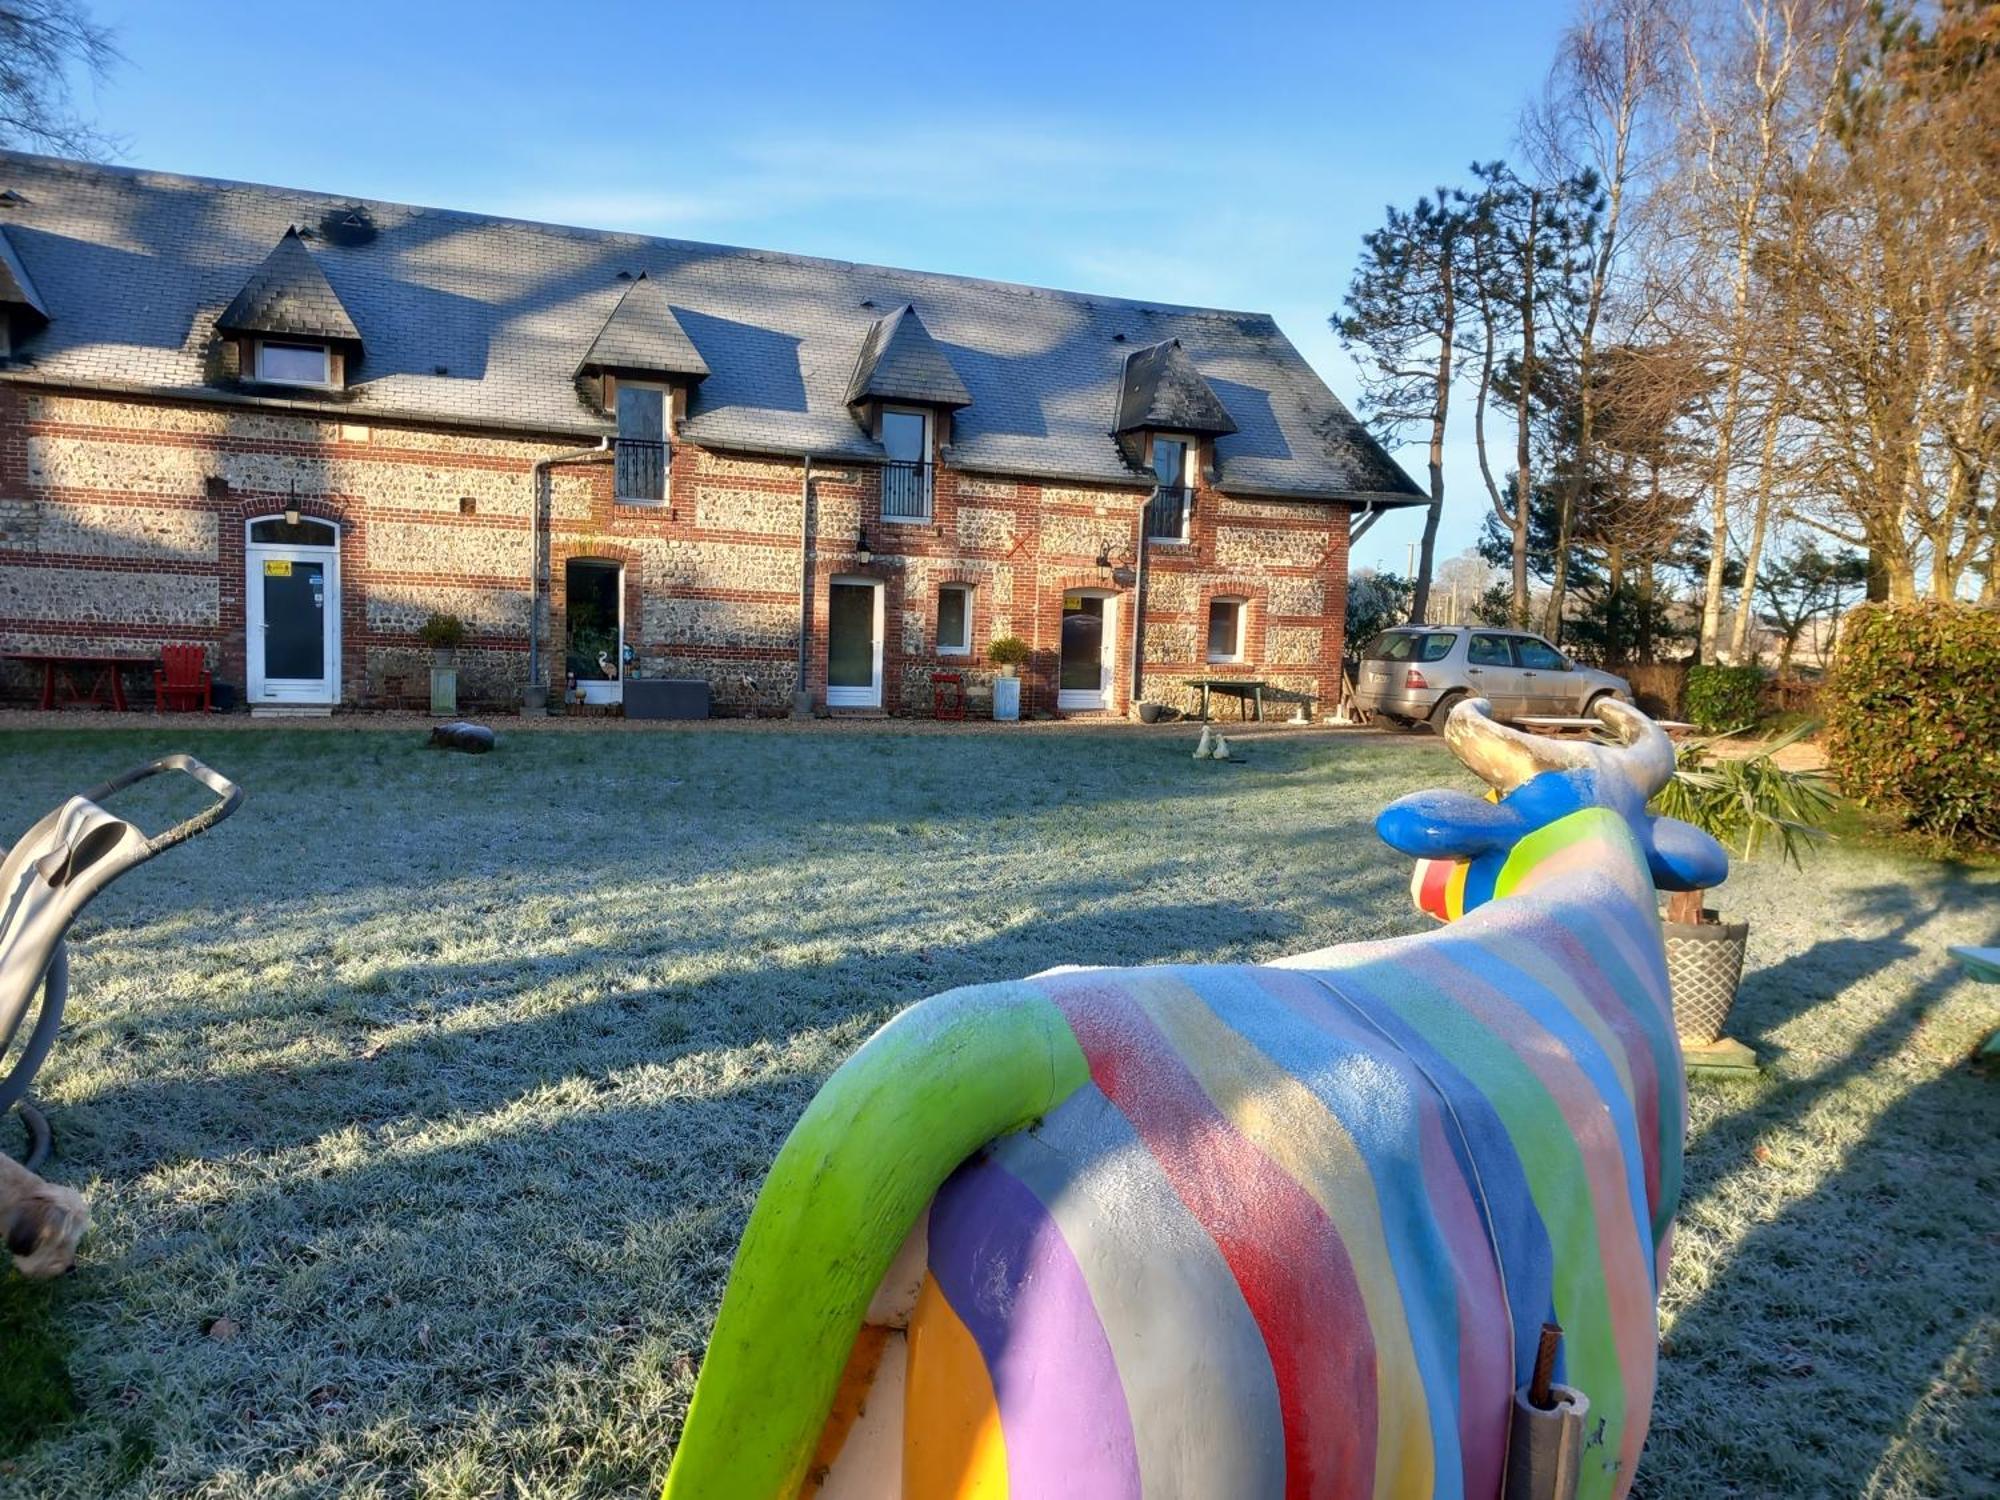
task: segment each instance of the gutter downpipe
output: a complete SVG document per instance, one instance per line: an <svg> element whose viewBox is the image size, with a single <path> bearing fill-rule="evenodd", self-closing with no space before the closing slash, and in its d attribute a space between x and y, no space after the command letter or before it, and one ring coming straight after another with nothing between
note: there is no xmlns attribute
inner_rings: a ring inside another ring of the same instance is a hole
<svg viewBox="0 0 2000 1500"><path fill-rule="evenodd" d="M551 466L558 463L578 461L611 451L612 439L609 435L600 437L595 446L564 451L538 460L531 466L529 605L529 690L539 686L546 692L547 684L540 680L540 644L544 628L542 579L541 532L542 486Z"/></svg>
<svg viewBox="0 0 2000 1500"><path fill-rule="evenodd" d="M811 705L808 684L808 656L812 598L812 551L811 547L814 455L808 451L802 455L800 562L800 611L796 671L791 716L795 720L811 718Z"/></svg>
<svg viewBox="0 0 2000 1500"><path fill-rule="evenodd" d="M1348 540L1350 545L1361 538L1379 518L1385 512L1372 501L1363 501L1363 514L1358 524L1351 522Z"/></svg>
<svg viewBox="0 0 2000 1500"><path fill-rule="evenodd" d="M1133 599L1132 662L1130 713L1136 716L1143 693L1144 669L1144 644L1143 621L1145 602L1146 564L1146 512L1159 493L1160 486L1157 480L1138 511L1138 531Z"/></svg>

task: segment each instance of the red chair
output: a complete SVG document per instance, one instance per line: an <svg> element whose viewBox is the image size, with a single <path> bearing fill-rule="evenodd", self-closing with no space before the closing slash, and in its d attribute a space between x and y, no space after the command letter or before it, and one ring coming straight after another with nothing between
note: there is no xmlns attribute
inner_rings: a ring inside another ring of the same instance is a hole
<svg viewBox="0 0 2000 1500"><path fill-rule="evenodd" d="M933 687L933 712L935 720L963 721L967 715L963 673L957 672L933 672L930 679Z"/></svg>
<svg viewBox="0 0 2000 1500"><path fill-rule="evenodd" d="M212 679L206 664L205 648L199 645L171 645L161 648L162 665L154 673L156 712L164 712L170 707L184 706L191 710L198 705L202 712L212 712Z"/></svg>

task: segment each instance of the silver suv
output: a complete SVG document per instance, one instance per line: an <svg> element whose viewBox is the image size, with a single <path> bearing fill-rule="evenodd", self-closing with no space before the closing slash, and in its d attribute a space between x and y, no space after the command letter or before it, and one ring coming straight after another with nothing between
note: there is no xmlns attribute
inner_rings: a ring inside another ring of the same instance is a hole
<svg viewBox="0 0 2000 1500"><path fill-rule="evenodd" d="M1577 665L1541 637L1517 630L1470 627L1406 626L1382 632L1364 650L1355 696L1360 707L1406 724L1426 720L1439 727L1455 703L1471 695L1488 699L1497 718L1514 720L1526 715L1583 716L1597 699L1611 695L1630 702L1630 685L1621 677Z"/></svg>

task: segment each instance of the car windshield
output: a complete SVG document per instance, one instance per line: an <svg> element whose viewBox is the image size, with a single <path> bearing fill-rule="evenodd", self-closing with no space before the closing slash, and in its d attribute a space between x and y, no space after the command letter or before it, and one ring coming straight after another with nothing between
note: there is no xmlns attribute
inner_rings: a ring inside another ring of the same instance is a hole
<svg viewBox="0 0 2000 1500"><path fill-rule="evenodd" d="M1434 662L1443 659L1450 651L1454 639L1451 633L1392 630L1377 636L1364 651L1365 660Z"/></svg>

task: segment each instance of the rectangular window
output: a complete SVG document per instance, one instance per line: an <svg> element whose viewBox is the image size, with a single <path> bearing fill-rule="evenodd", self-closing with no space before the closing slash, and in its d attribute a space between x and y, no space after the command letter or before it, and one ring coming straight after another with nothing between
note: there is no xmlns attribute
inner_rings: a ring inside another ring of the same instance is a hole
<svg viewBox="0 0 2000 1500"><path fill-rule="evenodd" d="M1147 507L1147 537L1152 541L1183 542L1187 540L1192 507L1191 469L1194 445L1183 439L1156 435L1153 439L1153 464L1160 490Z"/></svg>
<svg viewBox="0 0 2000 1500"><path fill-rule="evenodd" d="M325 386L331 383L329 348L323 345L279 343L260 341L256 347L256 378L262 381L298 385Z"/></svg>
<svg viewBox="0 0 2000 1500"><path fill-rule="evenodd" d="M945 585L939 589L937 621L937 648L940 655L960 655L969 653L971 624L971 589L962 585Z"/></svg>
<svg viewBox="0 0 2000 1500"><path fill-rule="evenodd" d="M1514 662L1509 643L1510 638L1502 635L1476 633L1471 636L1467 653L1468 664L1476 666L1490 666L1513 667Z"/></svg>
<svg viewBox="0 0 2000 1500"><path fill-rule="evenodd" d="M881 439L886 457L882 477L882 514L884 521L927 522L932 516L929 412L885 407L881 415Z"/></svg>
<svg viewBox="0 0 2000 1500"><path fill-rule="evenodd" d="M1217 599L1210 604L1208 624L1208 660L1212 662L1240 662L1244 656L1243 630L1245 606L1242 600Z"/></svg>
<svg viewBox="0 0 2000 1500"><path fill-rule="evenodd" d="M669 449L667 439L668 392L662 387L618 382L616 393L618 430L615 465L615 498L622 504L660 504L666 500Z"/></svg>

